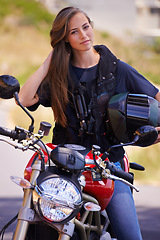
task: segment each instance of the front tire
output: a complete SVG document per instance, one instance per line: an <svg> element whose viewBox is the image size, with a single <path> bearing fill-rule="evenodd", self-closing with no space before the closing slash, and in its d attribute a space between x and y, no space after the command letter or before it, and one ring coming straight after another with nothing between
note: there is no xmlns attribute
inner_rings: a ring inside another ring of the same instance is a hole
<svg viewBox="0 0 160 240"><path fill-rule="evenodd" d="M27 230L27 235L25 239L26 240L49 240L53 239L54 236L54 240L58 240L58 235L59 235L57 231L55 229L48 226L44 224L32 224L31 226L30 224L28 231Z"/></svg>
<svg viewBox="0 0 160 240"><path fill-rule="evenodd" d="M89 238L89 240L100 240L100 236L96 233L95 232L91 232Z"/></svg>

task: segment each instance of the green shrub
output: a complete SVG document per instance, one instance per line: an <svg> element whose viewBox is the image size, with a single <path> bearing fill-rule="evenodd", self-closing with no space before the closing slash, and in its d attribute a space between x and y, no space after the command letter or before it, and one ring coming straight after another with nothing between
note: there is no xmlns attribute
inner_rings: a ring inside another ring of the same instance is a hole
<svg viewBox="0 0 160 240"><path fill-rule="evenodd" d="M2 23L3 20L5 16L10 15L17 15L21 17L20 24L23 25L30 25L34 26L38 29L42 30L50 28L50 26L54 18L54 16L48 12L44 5L43 5L40 3L33 0L6 0L1 0L0 15L0 22ZM45 24L45 28L44 26Z"/></svg>
<svg viewBox="0 0 160 240"><path fill-rule="evenodd" d="M105 32L102 32L101 35L102 38L106 39L110 36L109 33Z"/></svg>
<svg viewBox="0 0 160 240"><path fill-rule="evenodd" d="M160 53L160 37L156 37L153 44L153 49L156 53Z"/></svg>

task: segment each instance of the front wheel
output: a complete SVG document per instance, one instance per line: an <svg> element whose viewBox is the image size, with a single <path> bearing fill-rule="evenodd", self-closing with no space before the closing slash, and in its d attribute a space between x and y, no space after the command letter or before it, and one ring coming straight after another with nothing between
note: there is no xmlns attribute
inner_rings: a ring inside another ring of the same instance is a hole
<svg viewBox="0 0 160 240"><path fill-rule="evenodd" d="M53 239L54 236L54 240L58 240L58 233L55 229L43 224L44 225L40 224L31 224L29 227L28 232L27 230L27 235L25 239L26 240L49 240Z"/></svg>
<svg viewBox="0 0 160 240"><path fill-rule="evenodd" d="M89 238L89 240L100 240L100 236L98 236L98 234L94 232L91 232Z"/></svg>
<svg viewBox="0 0 160 240"><path fill-rule="evenodd" d="M71 238L71 240L80 240L77 233L75 231L73 235Z"/></svg>
<svg viewBox="0 0 160 240"><path fill-rule="evenodd" d="M54 240L58 240L59 235L57 231L53 228L52 228L49 226L42 224L44 225L40 224L32 224L34 225L30 225L25 240L52 240L54 236ZM80 239L79 239L78 235L75 231L73 235L71 238L71 240L82 240Z"/></svg>

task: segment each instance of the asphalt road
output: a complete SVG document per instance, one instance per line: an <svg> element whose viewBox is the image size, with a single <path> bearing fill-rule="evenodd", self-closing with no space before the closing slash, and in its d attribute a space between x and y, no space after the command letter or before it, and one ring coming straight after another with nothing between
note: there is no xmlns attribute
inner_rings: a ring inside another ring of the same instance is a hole
<svg viewBox="0 0 160 240"><path fill-rule="evenodd" d="M29 159L33 153L29 151L25 152L15 149L4 142L0 141L0 151L1 155L0 160L0 218L0 229L13 217L17 214L19 207L21 206L23 193L22 194L22 189L15 184L10 180L10 176L13 175L23 177L23 172L26 165ZM160 186L155 187L151 186L143 186L139 185L141 186L136 186L140 189L139 193L134 192L134 197L141 229L144 240L160 240ZM8 127L9 122L8 121L7 113L13 105L13 101L8 100L4 102L0 101L0 126ZM4 240L10 240L15 224L8 228L7 233Z"/></svg>
<svg viewBox="0 0 160 240"><path fill-rule="evenodd" d="M160 199L160 187L141 186L137 186L140 188L140 193L136 193L134 194L137 211L139 221L142 234L144 240L159 240L160 238L160 209L159 205ZM21 206L22 202L22 198L16 197L8 197L4 198L0 198L0 229L10 220L17 214L20 206ZM4 240L10 240L16 224L16 222L10 226L7 230L5 235Z"/></svg>
<svg viewBox="0 0 160 240"><path fill-rule="evenodd" d="M21 152L7 145L6 143L0 142L0 150L2 158L1 157L0 178L0 229L13 217L15 216L18 211L19 207L21 206L23 193L22 194L22 189L15 184L10 180L10 176L14 175L23 177L23 171L29 159L32 154L31 152ZM140 189L140 193L134 192L134 197L137 210L138 217L143 237L144 240L160 240L160 187L144 186L136 186ZM16 224L14 224L8 228L7 233L5 236L4 240L10 240L13 231Z"/></svg>
<svg viewBox="0 0 160 240"><path fill-rule="evenodd" d="M138 216L140 226L142 234L144 240L159 240L160 238L160 187L158 186L144 186L141 185L137 187L139 187L140 191L139 193L134 192L134 198Z"/></svg>

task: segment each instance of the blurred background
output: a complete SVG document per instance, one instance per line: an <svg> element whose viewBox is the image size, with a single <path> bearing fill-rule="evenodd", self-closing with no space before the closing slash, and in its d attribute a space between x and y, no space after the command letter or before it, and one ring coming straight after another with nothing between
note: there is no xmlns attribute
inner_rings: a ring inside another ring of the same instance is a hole
<svg viewBox="0 0 160 240"><path fill-rule="evenodd" d="M0 10L0 74L8 74L12 75L18 79L22 85L27 79L40 65L45 59L48 54L51 50L50 43L49 32L56 13L62 8L68 6L77 6L84 10L94 22L95 40L95 44L106 44L117 57L131 65L135 68L147 78L159 87L160 83L160 1L156 0L111 0L92 0L92 2L83 0L79 1L73 0L14 0L0 0L1 5ZM159 145L155 145L144 149L138 148L133 150L128 147L128 151L131 161L134 156L134 160L144 165L147 170L143 173L136 173L136 179L149 183L159 184L160 176L159 155L160 151ZM1 121L10 127L17 125L28 127L30 121L25 115L19 107L15 106L14 101L6 99L3 103L5 111L1 115ZM46 109L42 107L33 113L36 121L36 127L35 131L37 131L41 120L49 121L54 125L53 117L51 109ZM51 142L51 135L45 140ZM0 103L2 107L2 99Z"/></svg>
<svg viewBox="0 0 160 240"><path fill-rule="evenodd" d="M120 59L131 65L159 88L160 84L160 0L94 0L90 1L82 0L7 0L0 0L0 75L7 74L12 75L18 79L21 85L25 82L32 73L39 67L51 50L50 43L49 32L56 13L62 8L68 6L76 6L85 11L94 22L95 44L104 44ZM22 153L16 149L16 151L6 144L0 141L1 162L0 173L0 198L17 197L22 197L22 191L9 180L10 175L17 175L23 177L23 171L32 152ZM130 160L140 163L146 168L146 172L135 173L135 179L138 184L160 186L160 166L159 162L160 148L158 143L157 145L145 148L136 148L128 147L126 150L129 156ZM30 121L19 107L15 105L14 100L0 100L0 125L13 128L17 125L28 128ZM35 119L35 132L38 130L40 121L48 121L54 126L53 114L50 108L46 108L40 107L33 115ZM45 142L51 141L52 132Z"/></svg>

